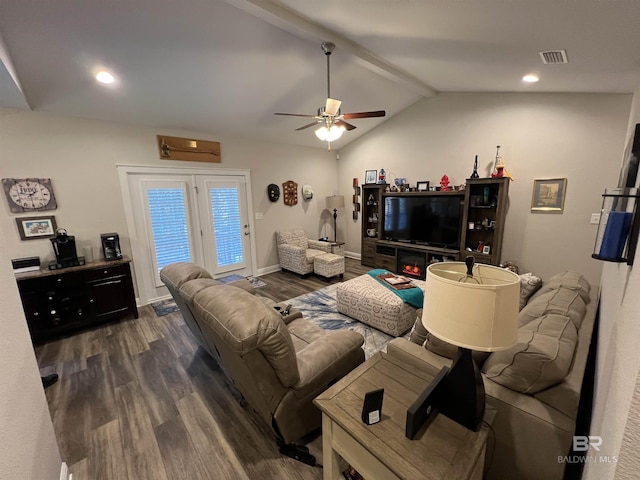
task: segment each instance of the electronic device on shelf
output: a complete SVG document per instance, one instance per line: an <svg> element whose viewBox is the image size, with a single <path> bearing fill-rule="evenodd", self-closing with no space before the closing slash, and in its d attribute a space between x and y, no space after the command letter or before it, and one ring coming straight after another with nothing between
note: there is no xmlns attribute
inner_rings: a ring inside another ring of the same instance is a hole
<svg viewBox="0 0 640 480"><path fill-rule="evenodd" d="M18 273L32 271L36 271L40 269L40 259L37 255L33 257L29 257L14 259L11 260L14 273Z"/></svg>
<svg viewBox="0 0 640 480"><path fill-rule="evenodd" d="M61 228L56 231L56 237L50 238L56 259L54 262L50 262L48 268L51 270L76 266L84 265L84 257L78 257L77 255L75 237L72 235L68 235L66 229Z"/></svg>
<svg viewBox="0 0 640 480"><path fill-rule="evenodd" d="M119 240L119 235L116 233L105 233L101 235L101 241L102 245L103 253L105 260L114 260L121 259L122 255Z"/></svg>

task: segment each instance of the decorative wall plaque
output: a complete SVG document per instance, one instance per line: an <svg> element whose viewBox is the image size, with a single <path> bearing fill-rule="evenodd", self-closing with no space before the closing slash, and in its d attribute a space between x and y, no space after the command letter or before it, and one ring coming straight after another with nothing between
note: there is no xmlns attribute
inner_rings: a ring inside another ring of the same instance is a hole
<svg viewBox="0 0 640 480"><path fill-rule="evenodd" d="M298 185L296 182L290 180L283 183L283 202L285 205L292 206L296 205L298 202L298 195L297 191Z"/></svg>

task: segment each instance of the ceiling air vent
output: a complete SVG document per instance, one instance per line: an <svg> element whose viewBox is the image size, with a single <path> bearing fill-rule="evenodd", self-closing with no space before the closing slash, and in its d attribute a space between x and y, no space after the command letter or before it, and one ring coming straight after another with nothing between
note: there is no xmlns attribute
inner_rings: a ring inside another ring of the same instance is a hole
<svg viewBox="0 0 640 480"><path fill-rule="evenodd" d="M538 52L544 64L564 64L568 63L567 55L566 54L566 50L553 50L547 51Z"/></svg>

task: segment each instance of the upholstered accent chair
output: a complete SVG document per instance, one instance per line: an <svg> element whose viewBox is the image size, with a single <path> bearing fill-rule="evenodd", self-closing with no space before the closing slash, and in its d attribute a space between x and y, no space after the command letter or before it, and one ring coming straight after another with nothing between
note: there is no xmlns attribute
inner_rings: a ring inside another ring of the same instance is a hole
<svg viewBox="0 0 640 480"><path fill-rule="evenodd" d="M281 268L284 270L288 270L302 275L306 275L314 271L314 257L327 253L331 253L331 246L330 242L324 242L308 238L307 234L301 229L290 229L292 230L277 231L276 236L277 250Z"/></svg>

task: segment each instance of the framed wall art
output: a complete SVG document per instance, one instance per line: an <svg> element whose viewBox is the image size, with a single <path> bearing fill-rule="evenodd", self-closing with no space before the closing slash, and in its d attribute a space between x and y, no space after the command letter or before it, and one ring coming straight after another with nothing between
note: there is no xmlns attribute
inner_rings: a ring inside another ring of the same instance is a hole
<svg viewBox="0 0 640 480"><path fill-rule="evenodd" d="M567 178L558 178L556 179L538 179L534 180L531 205L531 212L550 213L563 213L566 192L567 182Z"/></svg>
<svg viewBox="0 0 640 480"><path fill-rule="evenodd" d="M377 170L366 170L365 175L365 184L373 184L377 183Z"/></svg>
<svg viewBox="0 0 640 480"><path fill-rule="evenodd" d="M21 240L27 240L48 238L52 238L56 236L57 225L54 216L41 216L39 217L26 217L16 218L16 221Z"/></svg>

